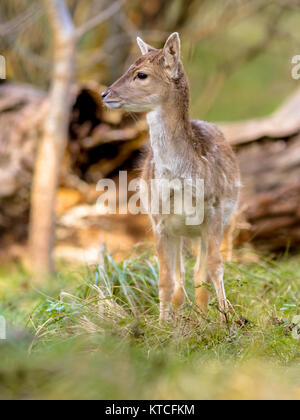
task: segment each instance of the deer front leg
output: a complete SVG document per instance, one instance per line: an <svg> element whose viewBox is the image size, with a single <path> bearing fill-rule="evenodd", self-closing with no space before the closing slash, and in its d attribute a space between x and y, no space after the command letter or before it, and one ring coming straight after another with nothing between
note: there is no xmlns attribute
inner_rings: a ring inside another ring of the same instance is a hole
<svg viewBox="0 0 300 420"><path fill-rule="evenodd" d="M183 255L182 251L183 243L182 238L177 239L179 240L176 239L176 245L175 266L175 270L174 274L175 282L175 290L172 303L175 307L179 307L183 305L184 304L185 294L185 273Z"/></svg>
<svg viewBox="0 0 300 420"><path fill-rule="evenodd" d="M207 314L207 310L210 294L205 284L210 280L207 273L207 246L206 239L204 236L203 238L199 238L198 242L197 253L197 261L194 270L194 279L195 289L196 301L201 310L205 314Z"/></svg>
<svg viewBox="0 0 300 420"><path fill-rule="evenodd" d="M176 259L178 248L178 240L175 238L171 238L165 234L156 234L157 251L158 253L160 267L159 278L159 282L158 286L159 288L160 310L160 321L165 321L168 319L170 307L174 293L175 277L175 267Z"/></svg>
<svg viewBox="0 0 300 420"><path fill-rule="evenodd" d="M208 252L208 258L207 265L208 273L215 287L217 294L221 316L222 321L226 322L227 320L226 315L228 311L228 303L226 297L224 283L224 272L223 261L220 248L221 248L221 244L219 239L213 237L209 239Z"/></svg>
<svg viewBox="0 0 300 420"><path fill-rule="evenodd" d="M214 285L217 295L219 305L219 309L221 313L221 317L222 321L227 322L228 302L226 298L225 290L224 285L224 272L223 261L221 253L222 231L222 222L217 219L214 224L209 236L208 237L208 256L207 265L208 273Z"/></svg>

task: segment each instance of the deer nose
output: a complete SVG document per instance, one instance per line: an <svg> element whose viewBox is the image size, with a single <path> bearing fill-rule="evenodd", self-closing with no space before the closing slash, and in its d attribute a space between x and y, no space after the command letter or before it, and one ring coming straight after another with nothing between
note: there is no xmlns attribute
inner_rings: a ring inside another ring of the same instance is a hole
<svg viewBox="0 0 300 420"><path fill-rule="evenodd" d="M108 96L109 92L109 90L108 90L104 92L103 92L101 96L102 96L102 99L104 99Z"/></svg>

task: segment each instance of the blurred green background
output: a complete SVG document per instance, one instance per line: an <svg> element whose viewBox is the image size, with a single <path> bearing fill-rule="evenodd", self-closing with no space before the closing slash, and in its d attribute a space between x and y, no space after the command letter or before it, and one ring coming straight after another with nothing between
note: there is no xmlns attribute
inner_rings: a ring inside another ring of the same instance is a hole
<svg viewBox="0 0 300 420"><path fill-rule="evenodd" d="M84 36L79 45L77 60L77 80L81 82L95 80L102 84L108 84L117 78L139 53L135 43L135 36L140 35L148 42L158 47L162 45L169 33L176 30L181 34L183 46L183 59L192 85L192 117L216 121L235 120L263 116L274 110L300 84L291 77L291 60L294 55L299 54L299 40L300 2L296 0L224 0L155 0L148 2L133 0L127 2L115 17ZM24 0L12 0L1 5L0 14L2 22L15 17L28 6L35 10L34 19L23 24L23 28L11 32L0 38L0 52L7 57L10 79L29 83L46 88L49 82L51 66L51 38L47 21L40 10L40 2ZM108 0L68 0L69 5L77 26L112 2Z"/></svg>

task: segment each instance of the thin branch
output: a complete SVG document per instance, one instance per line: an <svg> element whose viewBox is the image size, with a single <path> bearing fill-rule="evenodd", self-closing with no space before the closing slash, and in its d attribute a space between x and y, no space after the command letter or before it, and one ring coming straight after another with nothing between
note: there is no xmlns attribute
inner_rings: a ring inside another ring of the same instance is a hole
<svg viewBox="0 0 300 420"><path fill-rule="evenodd" d="M210 37L215 36L225 31L229 26L246 19L256 14L262 13L264 9L268 8L270 6L270 2L255 2L248 0L241 4L241 6L237 7L233 4L229 4L227 5L224 1L223 8L219 8L219 12L217 17L215 16L213 20L205 26L201 27L200 29L196 29L196 31L193 36L198 41Z"/></svg>
<svg viewBox="0 0 300 420"><path fill-rule="evenodd" d="M33 65L33 66L39 69L45 70L49 70L49 69L51 65L51 61L45 58L41 55L34 52L25 46L24 45L20 45L16 42L14 48L15 50L18 55L24 59L31 62L29 63Z"/></svg>
<svg viewBox="0 0 300 420"><path fill-rule="evenodd" d="M44 0L44 5L49 17L50 23L52 27L54 36L59 38L61 40L66 39L64 40L69 40L73 37L75 33L75 29L71 15L69 10L64 0Z"/></svg>
<svg viewBox="0 0 300 420"><path fill-rule="evenodd" d="M77 27L76 32L75 34L77 39L81 38L87 32L93 29L100 24L107 20L120 10L126 0L119 0L115 2L109 7L88 21L78 28Z"/></svg>
<svg viewBox="0 0 300 420"><path fill-rule="evenodd" d="M110 56L109 52L105 52L106 48L102 48L104 49L98 50L94 53L92 53L88 52L89 55L88 64L86 64L86 59L84 65L80 65L77 70L80 72L82 71L86 71L104 61ZM116 46L120 46L122 49L122 46L127 45L132 41L128 39L127 39L123 36L117 36L110 39L111 43L110 45L112 49Z"/></svg>
<svg viewBox="0 0 300 420"><path fill-rule="evenodd" d="M2 37L10 35L14 32L23 30L26 26L30 25L35 20L42 16L43 12L41 5L33 4L32 6L27 9L24 13L20 15L8 22L4 24L0 24L0 36Z"/></svg>

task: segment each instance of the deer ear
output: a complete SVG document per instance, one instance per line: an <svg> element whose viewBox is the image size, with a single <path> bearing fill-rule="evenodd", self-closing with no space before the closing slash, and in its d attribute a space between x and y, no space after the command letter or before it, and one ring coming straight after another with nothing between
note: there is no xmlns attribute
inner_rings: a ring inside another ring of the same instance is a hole
<svg viewBox="0 0 300 420"><path fill-rule="evenodd" d="M176 78L178 74L178 66L180 59L181 47L181 43L179 34L176 32L171 35L166 42L166 43L163 50L165 59L166 69L169 74L172 78Z"/></svg>
<svg viewBox="0 0 300 420"><path fill-rule="evenodd" d="M137 43L142 53L142 55L146 55L148 52L152 51L156 51L156 49L146 43L140 38L138 36L137 41Z"/></svg>

